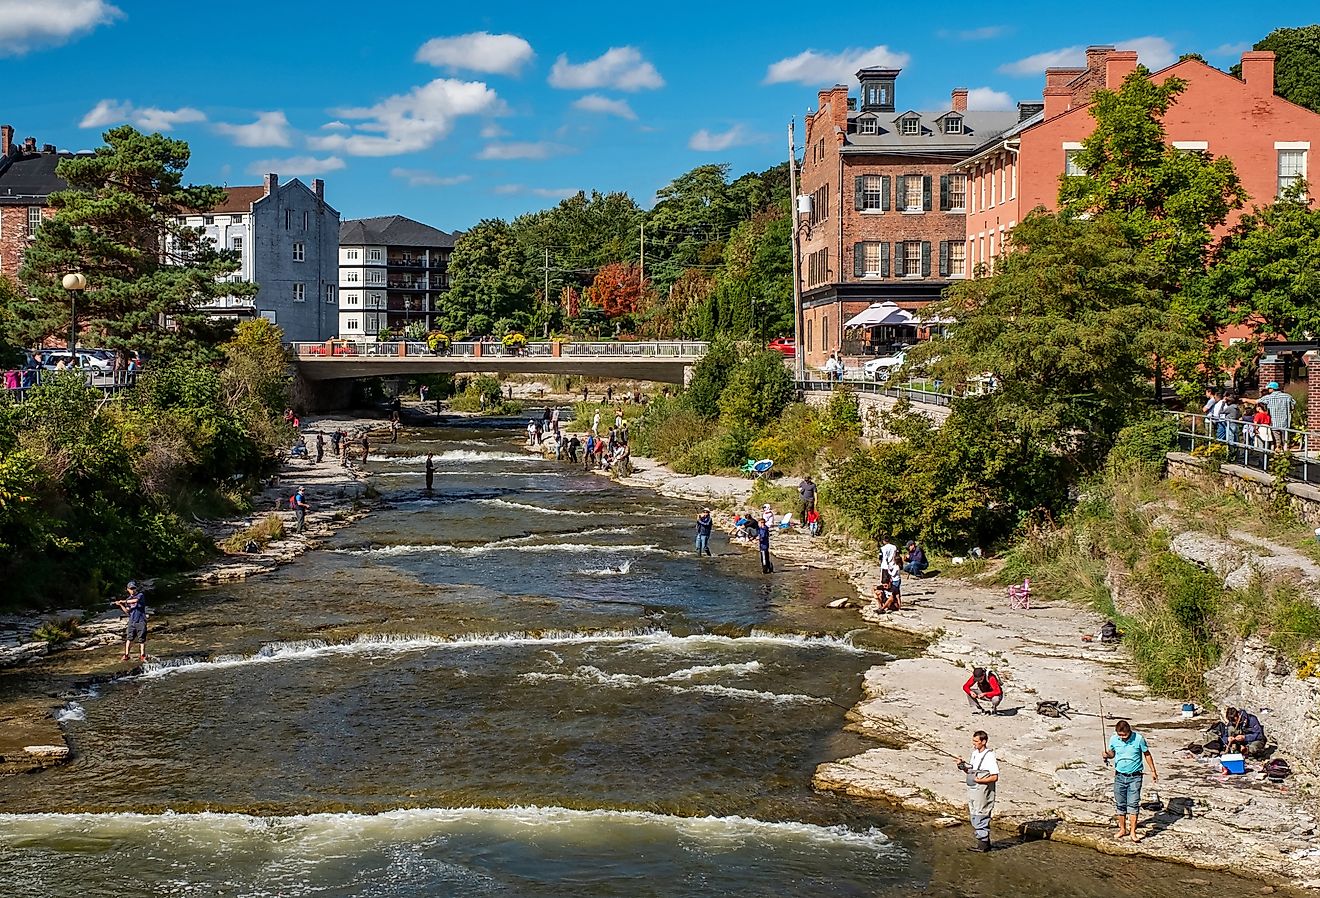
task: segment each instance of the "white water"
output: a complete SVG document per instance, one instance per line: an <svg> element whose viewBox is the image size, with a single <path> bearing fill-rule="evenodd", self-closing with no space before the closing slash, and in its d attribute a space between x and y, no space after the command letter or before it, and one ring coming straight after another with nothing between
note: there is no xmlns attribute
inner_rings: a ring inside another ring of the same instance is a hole
<svg viewBox="0 0 1320 898"><path fill-rule="evenodd" d="M373 654L382 655L444 649L592 644L603 644L642 649L659 649L680 653L698 650L731 649L736 651L768 645L825 648L861 654L874 654L832 637L813 637L790 634L754 634L745 638L706 634L679 636L663 630L609 630L596 632L555 631L458 635L453 637L397 634L366 634L344 643L328 643L322 640L310 640L270 643L253 655L220 655L210 659L184 658L147 662L139 676L146 680L177 673L197 672L288 661L306 661L339 655Z"/></svg>
<svg viewBox="0 0 1320 898"><path fill-rule="evenodd" d="M446 462L463 461L477 463L512 462L524 463L540 460L523 454L503 452L484 452L469 450L452 450L433 454L433 462ZM369 461L388 463L424 463L427 455L403 455L373 454L368 456Z"/></svg>
<svg viewBox="0 0 1320 898"><path fill-rule="evenodd" d="M613 567L597 568L583 568L576 571L579 575L594 577L601 577L624 576L631 572L632 559L627 559L618 565Z"/></svg>
<svg viewBox="0 0 1320 898"><path fill-rule="evenodd" d="M543 682L548 681L571 682L617 689L657 688L676 695L700 693L725 697L777 703L818 703L826 700L818 697L793 693L786 694L715 684L701 684L681 685L684 681L716 673L732 673L739 676L760 668L758 661L745 664L723 665L704 665L684 669L670 674L653 677L620 673L609 673L591 665L581 666L571 673L552 673L536 672L524 674L519 678L527 682Z"/></svg>
<svg viewBox="0 0 1320 898"><path fill-rule="evenodd" d="M587 517L600 517L598 513L549 508L545 507L520 503L497 498L482 498L473 501L481 504L551 515Z"/></svg>
<svg viewBox="0 0 1320 898"><path fill-rule="evenodd" d="M543 553L586 554L607 554L624 552L639 554L668 554L668 551L654 544L607 545L583 543L524 543L521 537L506 541L501 541L475 546L457 546L441 544L425 545L398 545L374 547L365 549L335 549L335 553L348 555L392 557L431 553L455 554L465 556L478 556L501 551L518 551Z"/></svg>
<svg viewBox="0 0 1320 898"><path fill-rule="evenodd" d="M67 703L66 707L55 712L54 717L57 722L62 723L81 721L86 720L86 713L84 707L73 701Z"/></svg>

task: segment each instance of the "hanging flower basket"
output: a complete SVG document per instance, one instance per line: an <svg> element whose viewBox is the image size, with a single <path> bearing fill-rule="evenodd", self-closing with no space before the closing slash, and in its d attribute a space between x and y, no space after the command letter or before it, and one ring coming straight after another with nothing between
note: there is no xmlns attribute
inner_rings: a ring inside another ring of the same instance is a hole
<svg viewBox="0 0 1320 898"><path fill-rule="evenodd" d="M428 347L433 354L444 354L449 351L451 344L451 337L442 331L432 331L427 334L426 341Z"/></svg>
<svg viewBox="0 0 1320 898"><path fill-rule="evenodd" d="M501 340L501 342L505 349L514 354L520 354L525 348L527 344L527 340L525 336L520 333L512 332L505 335Z"/></svg>

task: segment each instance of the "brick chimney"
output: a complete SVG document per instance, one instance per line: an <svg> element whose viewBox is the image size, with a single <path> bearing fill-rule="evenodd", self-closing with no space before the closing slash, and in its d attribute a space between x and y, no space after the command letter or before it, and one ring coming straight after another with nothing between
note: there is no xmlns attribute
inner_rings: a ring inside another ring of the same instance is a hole
<svg viewBox="0 0 1320 898"><path fill-rule="evenodd" d="M967 88L954 88L951 93L951 106L952 110L960 112L966 112L969 92Z"/></svg>
<svg viewBox="0 0 1320 898"><path fill-rule="evenodd" d="M36 137L27 137L24 141L23 148L25 153L36 153L37 149Z"/></svg>
<svg viewBox="0 0 1320 898"><path fill-rule="evenodd" d="M1085 69L1073 67L1052 67L1045 70L1045 90L1056 87L1065 87L1078 76L1085 73Z"/></svg>
<svg viewBox="0 0 1320 898"><path fill-rule="evenodd" d="M311 186L312 190L318 201L323 202L324 200L324 179L314 178L316 179L312 179Z"/></svg>
<svg viewBox="0 0 1320 898"><path fill-rule="evenodd" d="M1086 71L1094 74L1103 75L1107 58L1116 51L1113 45L1093 45L1086 48Z"/></svg>
<svg viewBox="0 0 1320 898"><path fill-rule="evenodd" d="M1104 86L1110 90L1117 90L1129 74L1134 71L1138 63L1138 55L1135 51L1126 50L1122 51L1110 51L1104 62Z"/></svg>
<svg viewBox="0 0 1320 898"><path fill-rule="evenodd" d="M1072 92L1068 87L1060 85L1046 88L1044 92L1044 119L1047 121L1071 109Z"/></svg>
<svg viewBox="0 0 1320 898"><path fill-rule="evenodd" d="M279 182L279 176L275 173L268 173L263 177L264 195L269 196L276 192Z"/></svg>
<svg viewBox="0 0 1320 898"><path fill-rule="evenodd" d="M0 125L0 157L4 157L8 155L13 144L14 128L10 125Z"/></svg>
<svg viewBox="0 0 1320 898"><path fill-rule="evenodd" d="M1242 79L1246 85L1250 94L1259 97L1268 97L1274 94L1274 76L1275 54L1271 51L1248 51L1241 56Z"/></svg>

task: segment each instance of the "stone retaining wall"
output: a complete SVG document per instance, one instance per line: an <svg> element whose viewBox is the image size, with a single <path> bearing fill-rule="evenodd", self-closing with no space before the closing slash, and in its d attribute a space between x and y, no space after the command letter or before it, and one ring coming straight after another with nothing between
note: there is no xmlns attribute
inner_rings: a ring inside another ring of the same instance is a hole
<svg viewBox="0 0 1320 898"><path fill-rule="evenodd" d="M864 436L869 440L877 442L895 441L897 437L889 433L880 425L871 423L877 414L892 411L898 404L900 400L890 396L860 391L855 393L858 399L864 430ZM910 408L930 418L936 425L942 424L949 416L950 408L943 406L913 402ZM828 403L831 393L812 391L803 393L805 403L812 406L822 407Z"/></svg>
<svg viewBox="0 0 1320 898"><path fill-rule="evenodd" d="M1167 477L1174 479L1211 479L1253 501L1270 502L1274 495L1274 477L1266 472L1240 465L1222 464L1216 469L1211 462L1180 452L1169 452L1167 459ZM1320 528L1320 488L1309 484L1288 481L1285 485L1290 510L1302 521L1312 527Z"/></svg>

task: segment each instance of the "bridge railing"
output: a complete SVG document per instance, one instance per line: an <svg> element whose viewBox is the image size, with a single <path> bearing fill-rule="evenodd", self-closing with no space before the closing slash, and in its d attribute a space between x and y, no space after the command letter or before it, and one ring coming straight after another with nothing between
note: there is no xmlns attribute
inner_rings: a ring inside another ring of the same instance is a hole
<svg viewBox="0 0 1320 898"><path fill-rule="evenodd" d="M1234 421L1210 418L1201 414L1165 411L1178 425L1176 442L1179 449L1195 454L1206 453L1209 447L1216 447L1216 454L1223 463L1240 465L1272 473L1280 473L1281 464L1275 463L1285 456L1288 467L1285 479L1314 484L1320 483L1320 435L1293 428L1278 428L1267 425L1256 425L1245 419Z"/></svg>
<svg viewBox="0 0 1320 898"><path fill-rule="evenodd" d="M429 357L438 356L484 358L568 357L699 359L708 349L708 343L693 341L648 341L590 342L544 341L530 342L520 347L506 347L501 342L456 341L444 350L432 351L425 343L416 341L370 341L331 340L322 342L296 342L289 345L292 351L299 359Z"/></svg>
<svg viewBox="0 0 1320 898"><path fill-rule="evenodd" d="M842 385L851 391L885 396L896 399L905 398L914 403L947 407L953 397L949 393L932 390L920 382L894 384L855 380L842 381L826 379L818 380L808 380L796 381L797 389L806 392L832 392L835 387Z"/></svg>
<svg viewBox="0 0 1320 898"><path fill-rule="evenodd" d="M112 372L90 371L78 371L74 373L81 373L88 386L101 391L106 397L113 397L136 384L137 373L126 371ZM18 386L11 387L4 383L0 383L0 395L16 402L21 402L27 399L32 388L47 380L62 375L62 372L41 369L25 372L27 377L20 377Z"/></svg>

